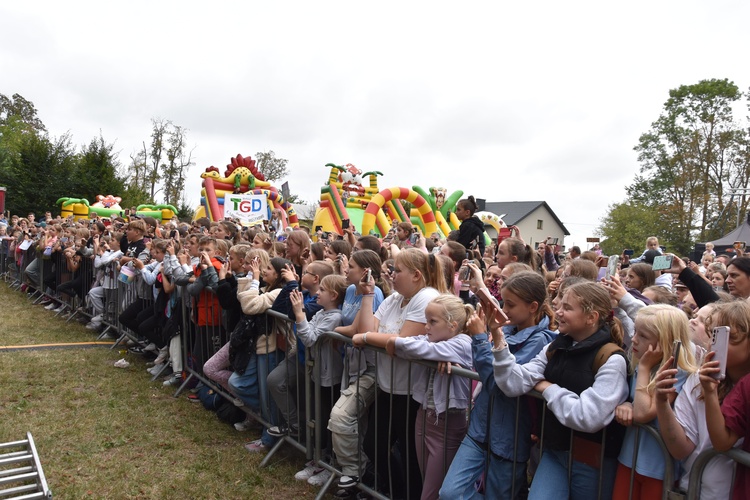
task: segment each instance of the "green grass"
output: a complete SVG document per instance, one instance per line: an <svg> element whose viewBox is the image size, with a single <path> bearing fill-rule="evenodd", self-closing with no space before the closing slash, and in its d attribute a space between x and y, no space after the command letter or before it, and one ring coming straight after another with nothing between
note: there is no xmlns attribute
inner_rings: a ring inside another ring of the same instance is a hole
<svg viewBox="0 0 750 500"><path fill-rule="evenodd" d="M259 468L263 456L246 452L242 444L258 437L258 433L240 433L217 419L215 415L183 397L172 398L173 390L162 387L160 381L151 383L141 356L125 354L102 347L43 350L0 351L0 443L23 439L27 431L33 434L48 482L56 498L264 498L315 497L316 489L293 479L294 473L304 466L304 456L290 449L278 453L269 467ZM76 322L66 323L41 307L31 305L23 295L0 283L0 346L95 341L95 336ZM128 369L117 369L113 365L122 356L132 363Z"/></svg>

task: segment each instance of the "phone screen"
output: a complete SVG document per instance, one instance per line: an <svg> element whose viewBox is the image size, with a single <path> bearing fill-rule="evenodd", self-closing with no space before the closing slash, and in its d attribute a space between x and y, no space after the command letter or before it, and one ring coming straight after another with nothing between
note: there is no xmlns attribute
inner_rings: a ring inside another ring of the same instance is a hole
<svg viewBox="0 0 750 500"><path fill-rule="evenodd" d="M654 261L651 269L655 271L660 270L669 270L672 266L673 256L669 255L666 256L662 255L654 257Z"/></svg>
<svg viewBox="0 0 750 500"><path fill-rule="evenodd" d="M346 219L342 220L342 226L341 224L342 229L348 229L350 226L350 219Z"/></svg>

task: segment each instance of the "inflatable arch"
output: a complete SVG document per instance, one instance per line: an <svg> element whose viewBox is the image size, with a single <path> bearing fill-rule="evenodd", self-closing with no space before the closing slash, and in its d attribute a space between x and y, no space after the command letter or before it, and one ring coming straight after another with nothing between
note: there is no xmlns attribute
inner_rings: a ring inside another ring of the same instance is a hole
<svg viewBox="0 0 750 500"><path fill-rule="evenodd" d="M382 190L373 197L365 210L362 222L362 234L368 234L375 226L377 221L378 229L381 234L386 234L389 228L381 223L382 219L379 220L378 215L386 204L395 200L404 200L413 204L421 219L424 225L424 233L428 235L438 230L438 226L436 217L429 203L419 194L415 191L407 188L395 187ZM394 205L401 205L397 203Z"/></svg>

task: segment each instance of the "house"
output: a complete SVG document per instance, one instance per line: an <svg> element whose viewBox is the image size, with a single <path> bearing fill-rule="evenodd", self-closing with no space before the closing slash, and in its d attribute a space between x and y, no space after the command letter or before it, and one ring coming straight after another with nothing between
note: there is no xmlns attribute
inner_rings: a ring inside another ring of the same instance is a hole
<svg viewBox="0 0 750 500"><path fill-rule="evenodd" d="M547 237L558 238L558 244L563 245L564 237L570 233L545 201L513 201L511 202L486 202L484 210L499 215L507 226L514 225L518 227L524 240L534 249L539 241L544 241ZM486 226L487 234L493 239L497 237L494 228Z"/></svg>

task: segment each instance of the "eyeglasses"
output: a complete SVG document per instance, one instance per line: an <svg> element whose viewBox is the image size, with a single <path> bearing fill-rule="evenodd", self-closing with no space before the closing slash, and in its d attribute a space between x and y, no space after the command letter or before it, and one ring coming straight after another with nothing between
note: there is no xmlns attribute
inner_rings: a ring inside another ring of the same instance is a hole
<svg viewBox="0 0 750 500"><path fill-rule="evenodd" d="M316 277L320 276L307 270L305 270L303 274L307 275L311 275Z"/></svg>

